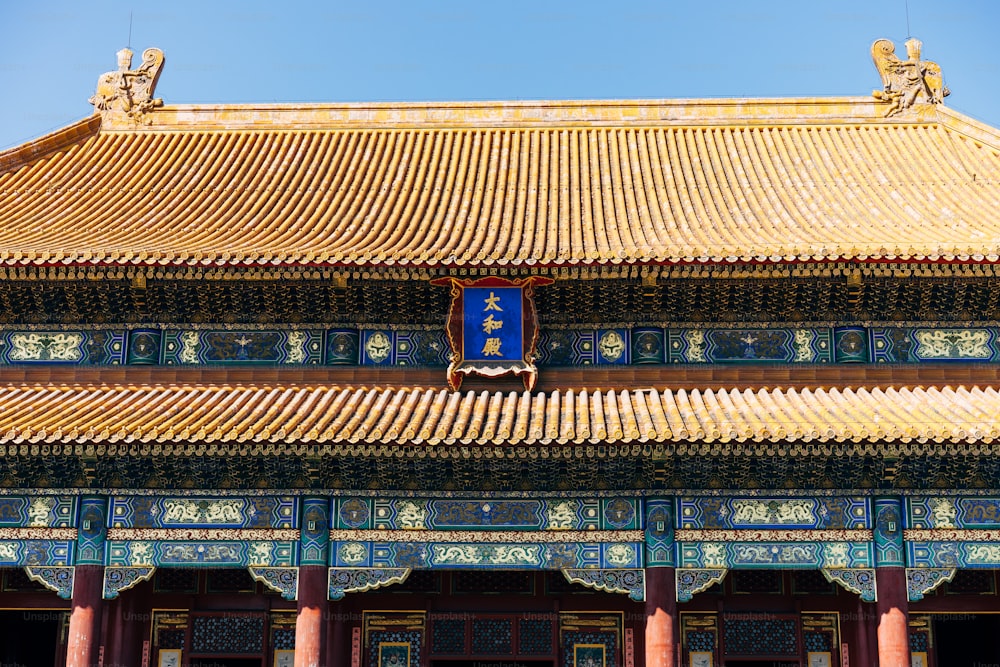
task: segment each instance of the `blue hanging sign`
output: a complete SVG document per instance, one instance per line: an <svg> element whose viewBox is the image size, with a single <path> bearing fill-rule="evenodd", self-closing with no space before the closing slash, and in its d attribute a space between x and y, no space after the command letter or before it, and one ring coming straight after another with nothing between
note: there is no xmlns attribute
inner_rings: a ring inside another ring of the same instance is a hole
<svg viewBox="0 0 1000 667"><path fill-rule="evenodd" d="M521 375L528 390L534 386L538 370L533 363L538 331L533 299L533 289L535 285L551 284L553 279L536 277L513 280L495 277L489 277L476 280L464 280L453 278L435 279L432 284L451 287L452 302L447 331L452 350L452 359L448 371L449 385L456 390L460 387L463 376L471 374L493 377L509 374Z"/></svg>

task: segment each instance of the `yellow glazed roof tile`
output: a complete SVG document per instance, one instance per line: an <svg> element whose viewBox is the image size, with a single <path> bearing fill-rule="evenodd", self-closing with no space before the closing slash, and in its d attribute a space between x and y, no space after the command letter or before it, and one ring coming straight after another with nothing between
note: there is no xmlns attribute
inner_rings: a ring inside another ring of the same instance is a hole
<svg viewBox="0 0 1000 667"><path fill-rule="evenodd" d="M400 389L344 388L327 386L177 385L92 386L84 385L25 385L0 388L0 445L117 443L210 444L253 441L263 443L361 445L508 445L693 443L706 446L727 443L793 443L805 441L873 444L885 441L907 443L940 442L984 446L1000 439L1000 396L996 390L965 387L878 389L682 391L656 390L529 393L454 392L425 388Z"/></svg>
<svg viewBox="0 0 1000 667"><path fill-rule="evenodd" d="M149 127L86 121L0 155L0 261L7 264L218 265L556 265L580 263L636 263L906 259L998 261L1000 253L1000 133L945 108L929 105L905 118L884 119L871 99L840 99L441 104L437 105L319 105L292 107L166 107L151 113Z"/></svg>

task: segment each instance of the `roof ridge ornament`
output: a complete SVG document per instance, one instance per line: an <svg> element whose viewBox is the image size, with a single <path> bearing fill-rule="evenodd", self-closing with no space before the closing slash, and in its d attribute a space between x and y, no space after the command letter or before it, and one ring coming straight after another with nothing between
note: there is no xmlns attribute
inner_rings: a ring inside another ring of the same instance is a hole
<svg viewBox="0 0 1000 667"><path fill-rule="evenodd" d="M920 40L911 37L905 43L907 54L907 60L900 60L895 54L895 46L890 39L878 39L873 44L871 50L874 63L882 79L883 89L873 91L873 97L890 105L884 116L890 117L908 110L916 103L941 104L950 91L944 84L940 66L933 62L920 60L922 45Z"/></svg>
<svg viewBox="0 0 1000 667"><path fill-rule="evenodd" d="M137 124L150 124L147 114L155 108L163 105L163 99L153 98L154 91L164 60L163 51L157 48L148 48L143 53L141 65L134 70L130 69L133 51L127 47L117 52L118 71L104 73L99 77L96 92L88 101L95 106L95 113L101 113L102 117L113 115L124 115Z"/></svg>

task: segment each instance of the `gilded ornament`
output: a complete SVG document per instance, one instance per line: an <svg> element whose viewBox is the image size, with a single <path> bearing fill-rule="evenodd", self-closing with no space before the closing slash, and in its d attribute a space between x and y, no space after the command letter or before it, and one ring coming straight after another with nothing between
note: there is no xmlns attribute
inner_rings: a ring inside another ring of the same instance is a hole
<svg viewBox="0 0 1000 667"><path fill-rule="evenodd" d="M389 358L391 350L391 342L388 335L380 331L376 331L370 335L365 343L365 350L371 361L377 364L382 362Z"/></svg>
<svg viewBox="0 0 1000 667"><path fill-rule="evenodd" d="M80 347L84 339L82 334L74 333L39 332L41 333L21 333L12 335L10 339L11 348L10 357L11 361L79 361L83 357Z"/></svg>
<svg viewBox="0 0 1000 667"><path fill-rule="evenodd" d="M28 510L28 527L45 527L49 525L49 517L51 512L55 505L55 499L48 497L38 497L33 500Z"/></svg>
<svg viewBox="0 0 1000 667"><path fill-rule="evenodd" d="M574 527L576 514L575 509L575 501L563 501L548 504L547 510L548 530L568 530Z"/></svg>
<svg viewBox="0 0 1000 667"><path fill-rule="evenodd" d="M989 359L992 355L989 345L990 333L987 329L970 329L964 330L937 329L916 331L914 337L918 344L915 354L919 359L950 358Z"/></svg>
<svg viewBox="0 0 1000 667"><path fill-rule="evenodd" d="M625 341L619 332L612 330L605 332L600 338L598 344L598 348L605 360L609 362L613 362L617 361L623 356L625 349Z"/></svg>

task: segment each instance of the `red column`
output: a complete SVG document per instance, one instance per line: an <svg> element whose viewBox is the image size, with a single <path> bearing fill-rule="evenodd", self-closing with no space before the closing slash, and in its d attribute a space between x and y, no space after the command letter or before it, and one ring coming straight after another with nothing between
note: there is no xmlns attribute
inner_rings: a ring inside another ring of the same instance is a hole
<svg viewBox="0 0 1000 667"><path fill-rule="evenodd" d="M327 625L327 666L349 665L349 651L345 645L345 640L349 645L350 639L345 639L346 612L344 610L344 600L332 604L330 621Z"/></svg>
<svg viewBox="0 0 1000 667"><path fill-rule="evenodd" d="M850 648L850 655L851 665L862 667L875 664L871 657L871 647L870 630L874 606L870 603L863 602L859 599L857 605L857 620L855 624L855 643Z"/></svg>
<svg viewBox="0 0 1000 667"><path fill-rule="evenodd" d="M677 616L675 586L675 569L671 567L650 567L645 570L646 585L645 667L676 667L676 620Z"/></svg>
<svg viewBox="0 0 1000 667"><path fill-rule="evenodd" d="M323 637L324 612L327 607L327 567L316 565L299 566L298 577L298 608L296 626L294 667L319 667L324 656Z"/></svg>
<svg viewBox="0 0 1000 667"><path fill-rule="evenodd" d="M901 567L882 567L877 569L877 591L876 614L878 626L877 632L879 667L910 667L909 635L908 626L908 607L906 587L905 569Z"/></svg>
<svg viewBox="0 0 1000 667"><path fill-rule="evenodd" d="M75 567L71 614L68 631L66 667L92 667L97 664L99 639L101 620L103 580L103 567L99 565L78 565Z"/></svg>

